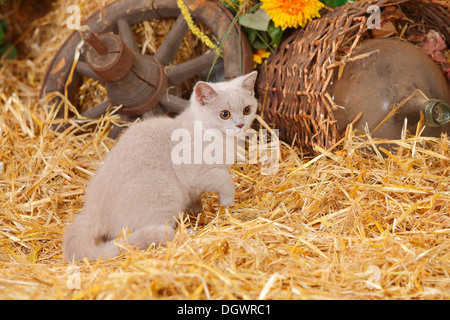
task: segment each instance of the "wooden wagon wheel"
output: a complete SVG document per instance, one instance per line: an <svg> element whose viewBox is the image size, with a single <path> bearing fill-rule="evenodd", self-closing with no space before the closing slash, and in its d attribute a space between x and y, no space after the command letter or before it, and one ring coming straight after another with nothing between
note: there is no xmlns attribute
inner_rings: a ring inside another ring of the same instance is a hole
<svg viewBox="0 0 450 320"><path fill-rule="evenodd" d="M157 106L161 106L166 111L177 113L183 110L189 101L166 92L167 86L176 86L211 67L215 54L214 50L209 50L200 56L177 65L169 66L175 56L188 29L187 25L177 5L177 0L135 0L129 1L117 0L94 14L83 23L91 29L83 35L85 41L82 58L77 62L76 69L69 83L70 74L74 61L74 52L82 39L79 32L73 32L59 50L49 67L42 83L40 97L44 98L50 93L56 91L71 97L75 89L77 81L84 76L105 82L108 100L80 114L86 118L97 118L106 112L111 105L124 105L119 111L121 120L126 120L130 117L140 116ZM225 80L253 71L251 49L243 34L240 34L237 25L232 28L222 50L222 57ZM232 21L233 16L219 1L209 0L186 0L185 2L194 20L209 28L217 39L223 39ZM158 18L171 18L176 17L175 23L153 56L138 54L138 47L130 26L142 21ZM117 127L110 131L114 139L120 131ZM62 117L65 110L61 110L57 116ZM59 102L61 98L55 98L52 103Z"/></svg>

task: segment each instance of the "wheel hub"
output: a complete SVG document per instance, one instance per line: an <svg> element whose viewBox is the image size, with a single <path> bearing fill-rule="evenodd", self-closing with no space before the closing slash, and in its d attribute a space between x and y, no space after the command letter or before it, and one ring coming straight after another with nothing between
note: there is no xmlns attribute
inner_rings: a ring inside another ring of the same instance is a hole
<svg viewBox="0 0 450 320"><path fill-rule="evenodd" d="M167 75L162 64L156 58L135 53L116 35L112 33L104 34L96 36L89 31L83 36L87 43L85 50L85 61L87 65L99 78L105 82L108 97L113 105L123 105L119 113L131 116L137 116L145 113L156 107L164 94L167 87Z"/></svg>

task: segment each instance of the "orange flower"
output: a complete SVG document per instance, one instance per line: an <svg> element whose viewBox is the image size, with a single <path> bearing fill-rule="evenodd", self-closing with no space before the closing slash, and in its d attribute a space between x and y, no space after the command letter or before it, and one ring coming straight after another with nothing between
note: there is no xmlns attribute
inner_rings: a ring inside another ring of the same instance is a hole
<svg viewBox="0 0 450 320"><path fill-rule="evenodd" d="M256 54L253 54L254 69L255 68L256 68L258 64L261 64L263 60L264 59L269 57L270 56L270 52L266 52L268 51L265 49L258 49L257 51L256 49Z"/></svg>
<svg viewBox="0 0 450 320"><path fill-rule="evenodd" d="M261 8L263 8L273 21L276 26L280 26L284 30L289 27L293 27L295 28L299 26L304 27L306 23L316 17L320 17L319 10L324 8L324 4L317 0L261 0L263 4L262 4Z"/></svg>

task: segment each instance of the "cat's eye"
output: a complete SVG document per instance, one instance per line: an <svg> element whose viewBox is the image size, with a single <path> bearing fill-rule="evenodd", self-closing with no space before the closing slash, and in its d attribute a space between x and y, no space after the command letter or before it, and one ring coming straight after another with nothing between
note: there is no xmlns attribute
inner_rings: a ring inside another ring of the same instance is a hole
<svg viewBox="0 0 450 320"><path fill-rule="evenodd" d="M222 110L220 113L220 117L225 120L229 118L230 118L231 114L228 110Z"/></svg>
<svg viewBox="0 0 450 320"><path fill-rule="evenodd" d="M251 107L249 106L245 106L243 110L243 114L245 115L249 115L251 112Z"/></svg>

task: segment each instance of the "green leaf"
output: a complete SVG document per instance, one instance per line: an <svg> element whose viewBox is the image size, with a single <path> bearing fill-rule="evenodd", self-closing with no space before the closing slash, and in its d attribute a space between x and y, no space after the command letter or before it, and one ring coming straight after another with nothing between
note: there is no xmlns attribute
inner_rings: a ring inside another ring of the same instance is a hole
<svg viewBox="0 0 450 320"><path fill-rule="evenodd" d="M8 59L16 59L18 55L18 51L17 50L12 44L8 43L1 46L0 47L0 58L2 58L4 54L8 51L9 51L8 55L5 57L3 58Z"/></svg>
<svg viewBox="0 0 450 320"><path fill-rule="evenodd" d="M0 19L0 44L2 44L4 39L4 36L7 32L8 28L8 24L6 20L4 19Z"/></svg>
<svg viewBox="0 0 450 320"><path fill-rule="evenodd" d="M269 25L268 30L268 34L272 40L272 45L276 47L278 47L281 41L283 34L283 29L282 31L281 27L275 27L274 23L272 21Z"/></svg>
<svg viewBox="0 0 450 320"><path fill-rule="evenodd" d="M261 42L263 41L257 40L254 42L252 47L255 49L265 49L269 47L266 43Z"/></svg>
<svg viewBox="0 0 450 320"><path fill-rule="evenodd" d="M327 6L333 8L340 6L345 4L348 0L321 0L321 2L325 4Z"/></svg>
<svg viewBox="0 0 450 320"><path fill-rule="evenodd" d="M0 26L0 44L2 43L4 38L4 34L5 34L3 29L1 25Z"/></svg>
<svg viewBox="0 0 450 320"><path fill-rule="evenodd" d="M269 26L270 18L267 14L263 9L260 8L253 13L249 13L242 15L239 19L239 24L245 27L256 30L263 31L267 31Z"/></svg>
<svg viewBox="0 0 450 320"><path fill-rule="evenodd" d="M258 32L257 35L260 40L268 46L269 46L270 40L267 32Z"/></svg>
<svg viewBox="0 0 450 320"><path fill-rule="evenodd" d="M267 32L265 32L257 31L256 34L257 38L256 40L253 44L253 48L256 49L264 49L269 48L270 50L270 46L269 41L270 43L269 37Z"/></svg>
<svg viewBox="0 0 450 320"><path fill-rule="evenodd" d="M253 29L246 29L247 33L248 41L249 41L251 46L253 46L253 44L256 40L258 31L257 31Z"/></svg>

